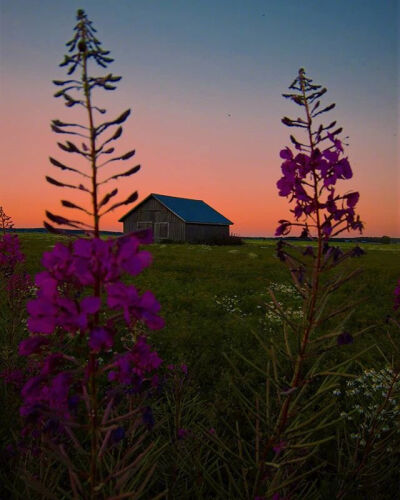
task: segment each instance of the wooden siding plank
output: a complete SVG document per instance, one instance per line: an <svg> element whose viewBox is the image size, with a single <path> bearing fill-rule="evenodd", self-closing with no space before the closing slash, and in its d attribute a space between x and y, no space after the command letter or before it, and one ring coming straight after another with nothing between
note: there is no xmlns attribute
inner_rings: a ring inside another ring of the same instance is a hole
<svg viewBox="0 0 400 500"><path fill-rule="evenodd" d="M123 222L123 229L124 233L138 231L138 222L151 222L154 235L154 224L162 222L169 222L168 240L180 242L182 241L195 242L206 242L229 237L229 225L224 225L204 224L186 223L169 210L155 198L150 198L130 214Z"/></svg>

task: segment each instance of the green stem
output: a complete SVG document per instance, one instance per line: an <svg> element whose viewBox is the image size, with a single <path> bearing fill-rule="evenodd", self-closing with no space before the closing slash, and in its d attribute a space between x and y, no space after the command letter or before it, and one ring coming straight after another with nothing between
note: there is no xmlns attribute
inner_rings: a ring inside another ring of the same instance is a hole
<svg viewBox="0 0 400 500"><path fill-rule="evenodd" d="M307 322L305 330L303 334L300 349L295 364L290 387L294 388L298 387L301 377L301 372L310 336L314 322L315 310L319 289L323 242L323 236L321 228L321 223L319 207L318 190L318 180L314 166L312 166L313 177L314 201L316 209L316 217L318 237L318 247L317 254L313 268L312 277L312 286L309 305L307 313ZM283 404L278 420L278 424L275 433L274 440L279 439L280 435L286 426L292 396L290 393ZM307 118L307 127L312 157L315 146L312 137L311 129L312 121L307 100L305 93L304 82L300 74L300 81Z"/></svg>
<svg viewBox="0 0 400 500"><path fill-rule="evenodd" d="M90 423L91 445L89 481L90 485L90 499L95 499L97 495L95 491L98 473L97 468L98 442L97 436L98 432L98 412L97 387L96 356L92 351L89 355L88 370L89 368L89 381L88 385L90 402L90 412L89 417ZM88 80L87 61L87 48L82 53L82 80L85 99L85 105L88 115L90 138L90 156L92 175L92 197L94 237L99 237L99 217L97 185L96 144L96 133L94 123L90 89ZM100 297L101 285L99 278L97 276L94 286L94 297ZM81 31L81 38L86 44L87 36L85 22L82 20ZM94 318L94 326L98 325L99 319L98 312Z"/></svg>
<svg viewBox="0 0 400 500"><path fill-rule="evenodd" d="M97 187L98 189L97 179L96 150L96 137L93 116L93 112L89 85L87 75L87 56L84 52L83 59L83 73L82 77L85 97L85 103L88 113L90 136L90 157L92 173L92 202L94 222L94 236L99 238L99 212L97 196L98 198Z"/></svg>

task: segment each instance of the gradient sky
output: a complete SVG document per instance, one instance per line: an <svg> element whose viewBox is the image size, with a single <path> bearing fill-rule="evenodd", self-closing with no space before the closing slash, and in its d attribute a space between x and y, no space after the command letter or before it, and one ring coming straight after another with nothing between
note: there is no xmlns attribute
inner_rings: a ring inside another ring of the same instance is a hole
<svg viewBox="0 0 400 500"><path fill-rule="evenodd" d="M52 96L56 89L50 81L66 78L64 68L58 68L65 52L65 43L71 38L77 8L84 8L98 31L98 37L115 60L108 70L123 77L116 92L96 96L96 103L107 107L111 117L131 106L133 113L126 123L118 151L135 148L142 171L118 184L122 196L137 189L141 200L151 192L204 200L235 223L230 231L243 236L273 235L278 219L289 217L287 199L278 197L276 182L280 176L280 149L289 144L290 129L280 123L284 114L295 119L301 109L281 97L302 66L315 82L329 88L324 103L336 102L336 109L323 116L326 124L335 119L349 137L346 151L354 172L353 180L339 184L340 191L360 190L359 212L366 225L365 235L400 236L399 111L399 2L391 0L148 0L0 0L1 34L1 144L0 204L18 227L41 227L45 209L66 215L59 202L61 197L77 201L72 192L49 185L43 177L47 174L68 182L74 178L48 164L49 154L64 162L72 158L55 146L60 137L50 131L50 119L76 120L75 108L69 109ZM122 230L118 220L128 209L120 209L104 220L102 229ZM104 74L100 67L94 74Z"/></svg>

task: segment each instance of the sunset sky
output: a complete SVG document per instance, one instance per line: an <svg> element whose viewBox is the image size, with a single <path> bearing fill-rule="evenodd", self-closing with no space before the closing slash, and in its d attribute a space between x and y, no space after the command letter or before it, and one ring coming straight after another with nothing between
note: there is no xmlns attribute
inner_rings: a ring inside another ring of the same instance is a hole
<svg viewBox="0 0 400 500"><path fill-rule="evenodd" d="M118 152L136 148L136 162L142 165L141 172L117 184L123 197L138 189L140 201L151 192L203 200L234 222L230 232L244 236L272 236L280 218L288 218L288 199L278 197L276 182L280 176L279 150L290 144L289 134L294 132L281 123L282 116L297 118L302 109L282 97L302 66L314 82L328 88L324 103L336 102L336 109L322 116L325 123L336 120L349 138L346 152L354 172L353 179L338 185L342 192L359 190L361 197L358 209L369 236L400 236L399 94L399 2L391 0L141 0L0 0L1 167L0 204L18 227L41 227L45 209L73 217L74 213L60 207L60 198L76 200L74 193L47 184L43 176L50 175L66 182L72 182L74 177L51 166L47 160L49 155L72 165L73 156L59 150L56 144L61 138L50 130L50 119L76 120L76 111L65 107L60 99L52 98L56 89L51 80L67 78L65 69L57 67L66 52L65 44L72 36L77 8L83 8L98 30L98 37L116 61L106 70L93 66L93 74L100 75L109 71L123 77L116 92L95 94L96 104L107 107L109 117L115 117L130 106L133 112L125 125ZM118 220L129 208L113 212L103 222L102 229L123 230ZM111 175L119 170L115 167L110 167Z"/></svg>

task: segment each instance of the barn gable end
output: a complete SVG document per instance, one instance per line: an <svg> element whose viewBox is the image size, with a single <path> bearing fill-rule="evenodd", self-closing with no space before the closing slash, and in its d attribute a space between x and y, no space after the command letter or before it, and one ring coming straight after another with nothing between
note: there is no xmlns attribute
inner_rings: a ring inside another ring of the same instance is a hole
<svg viewBox="0 0 400 500"><path fill-rule="evenodd" d="M152 229L155 241L170 240L180 242L205 242L229 237L229 225L233 223L201 200L196 200L160 195L152 193L118 221L123 222L123 229L126 233L148 228Z"/></svg>
<svg viewBox="0 0 400 500"><path fill-rule="evenodd" d="M124 227L124 233L131 232L150 227L153 231L154 239L156 240L167 239L177 241L185 241L185 223L157 200L153 197L149 197L140 204L135 209L131 211L127 217L122 219ZM165 228L161 227L164 223L168 223L167 230L167 236L163 238ZM159 236L161 231L161 237Z"/></svg>

